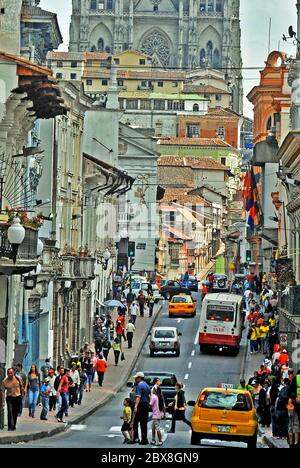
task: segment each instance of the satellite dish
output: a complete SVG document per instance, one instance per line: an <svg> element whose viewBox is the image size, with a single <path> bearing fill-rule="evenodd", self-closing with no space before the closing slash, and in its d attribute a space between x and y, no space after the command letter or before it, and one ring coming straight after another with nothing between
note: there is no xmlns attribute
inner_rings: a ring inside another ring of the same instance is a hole
<svg viewBox="0 0 300 468"><path fill-rule="evenodd" d="M288 30L290 38L292 38L296 36L296 32L294 32L293 27L294 26L290 26Z"/></svg>

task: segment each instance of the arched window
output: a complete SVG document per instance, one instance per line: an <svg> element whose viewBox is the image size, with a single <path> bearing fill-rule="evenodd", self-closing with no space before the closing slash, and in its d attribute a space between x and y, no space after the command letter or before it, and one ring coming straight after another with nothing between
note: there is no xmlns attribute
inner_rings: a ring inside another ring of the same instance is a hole
<svg viewBox="0 0 300 468"><path fill-rule="evenodd" d="M202 50L201 48L200 55L200 67L203 67L204 69L206 62L206 52L204 48Z"/></svg>
<svg viewBox="0 0 300 468"><path fill-rule="evenodd" d="M207 61L210 65L212 63L213 55L213 45L212 41L208 41L207 46Z"/></svg>
<svg viewBox="0 0 300 468"><path fill-rule="evenodd" d="M196 102L193 106L193 112L199 112L199 106Z"/></svg>
<svg viewBox="0 0 300 468"><path fill-rule="evenodd" d="M100 52L104 51L104 41L101 37L98 41L98 51L102 51Z"/></svg>
<svg viewBox="0 0 300 468"><path fill-rule="evenodd" d="M91 7L89 7L93 10L96 10L97 8L97 0L91 0Z"/></svg>
<svg viewBox="0 0 300 468"><path fill-rule="evenodd" d="M213 66L216 67L216 68L220 66L220 53L218 49L215 49L213 55Z"/></svg>
<svg viewBox="0 0 300 468"><path fill-rule="evenodd" d="M273 121L272 116L270 116L267 122L267 131L271 131L271 130L273 126Z"/></svg>

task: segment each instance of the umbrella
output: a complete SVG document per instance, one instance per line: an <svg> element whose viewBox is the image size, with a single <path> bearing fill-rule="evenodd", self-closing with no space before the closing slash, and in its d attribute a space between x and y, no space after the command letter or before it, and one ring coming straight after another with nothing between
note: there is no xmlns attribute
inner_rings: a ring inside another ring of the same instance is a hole
<svg viewBox="0 0 300 468"><path fill-rule="evenodd" d="M123 305L120 301L116 300L107 300L109 301L105 301L104 304L107 307L124 307L124 303Z"/></svg>

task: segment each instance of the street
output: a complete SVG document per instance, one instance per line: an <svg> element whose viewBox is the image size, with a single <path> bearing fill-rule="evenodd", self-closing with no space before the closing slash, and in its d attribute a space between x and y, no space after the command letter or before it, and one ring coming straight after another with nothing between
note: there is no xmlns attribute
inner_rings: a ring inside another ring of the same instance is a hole
<svg viewBox="0 0 300 468"><path fill-rule="evenodd" d="M182 334L181 341L181 352L180 357L166 356L162 354L157 355L153 358L149 357L148 342L144 345L135 371L166 371L175 373L178 380L184 382L187 401L196 398L201 388L205 386L214 386L222 382L237 384L239 381L244 347L242 346L239 355L235 357L220 354L210 355L199 354L199 347L197 343L199 322L200 304L198 298L197 307L197 316L193 318L169 318L166 300L155 326L176 326ZM129 447L137 448L140 446L124 446L121 431L121 423L120 416L122 412L122 401L129 394L129 389L125 387L123 391L118 394L117 398L113 398L105 407L99 410L80 425L75 425L62 435L25 444L19 444L15 447L32 447L49 448L59 447L63 448L74 447L121 448L125 450ZM175 434L167 434L171 420L166 420L162 424L164 431L164 443L162 448L191 448L190 441L190 431L184 423L177 422ZM247 447L242 443L229 443L216 441L206 442L201 447ZM186 413L189 420L193 409L189 408ZM151 439L149 424L149 442Z"/></svg>

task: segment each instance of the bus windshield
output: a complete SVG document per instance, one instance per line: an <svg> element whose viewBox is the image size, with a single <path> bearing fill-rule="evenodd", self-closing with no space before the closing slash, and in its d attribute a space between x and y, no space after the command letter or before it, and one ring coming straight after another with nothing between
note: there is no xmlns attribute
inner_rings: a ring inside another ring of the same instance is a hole
<svg viewBox="0 0 300 468"><path fill-rule="evenodd" d="M208 305L207 308L207 320L211 321L226 322L233 322L234 320L234 310L233 306L213 305Z"/></svg>

